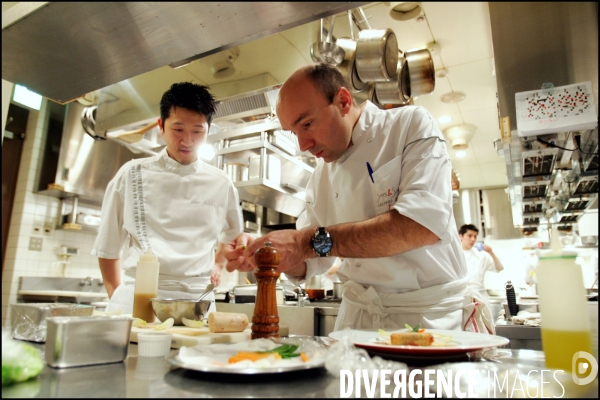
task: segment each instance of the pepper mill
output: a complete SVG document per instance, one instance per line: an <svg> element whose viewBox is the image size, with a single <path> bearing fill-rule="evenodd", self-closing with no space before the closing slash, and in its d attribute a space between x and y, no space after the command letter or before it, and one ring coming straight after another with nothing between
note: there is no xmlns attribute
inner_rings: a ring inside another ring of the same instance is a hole
<svg viewBox="0 0 600 400"><path fill-rule="evenodd" d="M265 242L265 247L256 251L254 256L257 267L257 271L255 275L257 283L257 289L254 313L252 320L252 339L265 338L275 338L279 337L279 321L276 296L276 282L281 273L276 270L281 258L277 250L272 247L272 242Z"/></svg>

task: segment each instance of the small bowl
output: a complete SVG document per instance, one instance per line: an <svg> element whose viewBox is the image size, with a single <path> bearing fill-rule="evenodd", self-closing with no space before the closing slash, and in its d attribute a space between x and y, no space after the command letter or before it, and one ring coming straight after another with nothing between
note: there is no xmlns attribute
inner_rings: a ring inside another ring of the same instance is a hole
<svg viewBox="0 0 600 400"><path fill-rule="evenodd" d="M182 318L185 317L186 319L200 321L205 317L212 302L211 300L202 300L198 301L190 299L164 299L152 298L151 301L154 312L157 318L162 322L163 322L169 318L174 318L174 325L183 325Z"/></svg>
<svg viewBox="0 0 600 400"><path fill-rule="evenodd" d="M325 297L325 290L323 289L312 289L308 288L310 289L305 289L306 293L307 293L310 300L317 299L321 299Z"/></svg>
<svg viewBox="0 0 600 400"><path fill-rule="evenodd" d="M164 357L168 355L170 350L173 334L166 332L144 332L138 334L137 341L138 339L138 355L142 357Z"/></svg>

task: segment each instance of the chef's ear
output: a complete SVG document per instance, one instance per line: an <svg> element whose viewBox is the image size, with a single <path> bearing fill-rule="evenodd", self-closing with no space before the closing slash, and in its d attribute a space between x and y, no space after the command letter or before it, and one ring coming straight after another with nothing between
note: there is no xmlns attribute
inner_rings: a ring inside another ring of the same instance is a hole
<svg viewBox="0 0 600 400"><path fill-rule="evenodd" d="M161 134L164 134L164 127L163 123L162 118L158 118L158 124Z"/></svg>
<svg viewBox="0 0 600 400"><path fill-rule="evenodd" d="M339 99L339 103L342 109L343 114L345 115L349 112L351 108L353 103L353 99L351 94L348 90L348 89L344 87L340 87L338 91L337 95Z"/></svg>

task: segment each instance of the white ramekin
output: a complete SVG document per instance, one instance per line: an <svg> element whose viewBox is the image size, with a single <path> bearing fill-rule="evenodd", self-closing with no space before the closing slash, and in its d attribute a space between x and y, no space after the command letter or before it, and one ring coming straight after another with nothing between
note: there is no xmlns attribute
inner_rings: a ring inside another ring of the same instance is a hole
<svg viewBox="0 0 600 400"><path fill-rule="evenodd" d="M137 338L138 342L138 355L142 357L164 357L169 354L173 335L167 332L144 332L138 334Z"/></svg>

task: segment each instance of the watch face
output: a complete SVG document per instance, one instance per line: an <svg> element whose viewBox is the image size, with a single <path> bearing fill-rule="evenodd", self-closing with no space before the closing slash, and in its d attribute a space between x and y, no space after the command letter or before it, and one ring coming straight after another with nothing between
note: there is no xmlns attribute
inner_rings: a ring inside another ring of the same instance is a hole
<svg viewBox="0 0 600 400"><path fill-rule="evenodd" d="M332 248L332 239L328 234L320 233L314 237L313 247L316 252L320 254L326 254L330 252Z"/></svg>

